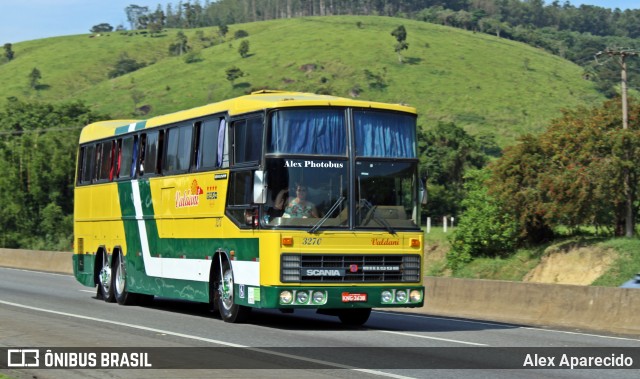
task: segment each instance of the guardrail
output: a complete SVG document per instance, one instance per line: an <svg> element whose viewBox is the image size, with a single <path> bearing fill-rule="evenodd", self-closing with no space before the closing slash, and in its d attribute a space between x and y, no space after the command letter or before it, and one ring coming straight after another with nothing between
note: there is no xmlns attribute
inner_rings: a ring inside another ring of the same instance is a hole
<svg viewBox="0 0 640 379"><path fill-rule="evenodd" d="M530 325L612 332L640 336L640 289L531 283L434 277L425 277L425 306L417 309L402 309L407 312L442 316L479 319L483 320ZM43 251L4 249L0 249L0 266L68 274L72 274L72 253Z"/></svg>

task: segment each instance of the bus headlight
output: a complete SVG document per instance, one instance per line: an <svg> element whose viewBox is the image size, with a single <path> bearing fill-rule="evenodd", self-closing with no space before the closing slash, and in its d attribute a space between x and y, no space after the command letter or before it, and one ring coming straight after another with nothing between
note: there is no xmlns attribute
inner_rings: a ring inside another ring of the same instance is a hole
<svg viewBox="0 0 640 379"><path fill-rule="evenodd" d="M302 304L306 304L309 300L309 296L308 292L304 291L298 291L296 295L296 302Z"/></svg>
<svg viewBox="0 0 640 379"><path fill-rule="evenodd" d="M387 290L386 290L381 293L381 299L382 303L388 303L392 301L392 295L391 291Z"/></svg>
<svg viewBox="0 0 640 379"><path fill-rule="evenodd" d="M280 293L280 303L283 304L289 304L292 302L293 298L291 291L286 290L281 292Z"/></svg>
<svg viewBox="0 0 640 379"><path fill-rule="evenodd" d="M397 290L396 293L396 297L395 295L396 302L401 303L405 303L407 300L407 292L404 290Z"/></svg>
<svg viewBox="0 0 640 379"><path fill-rule="evenodd" d="M422 292L419 290L414 290L416 289L412 290L411 291L409 297L410 297L410 301L416 303L420 302L422 299Z"/></svg>
<svg viewBox="0 0 640 379"><path fill-rule="evenodd" d="M312 302L315 304L322 304L326 302L326 297L324 292L319 291L315 291L314 293L313 291Z"/></svg>

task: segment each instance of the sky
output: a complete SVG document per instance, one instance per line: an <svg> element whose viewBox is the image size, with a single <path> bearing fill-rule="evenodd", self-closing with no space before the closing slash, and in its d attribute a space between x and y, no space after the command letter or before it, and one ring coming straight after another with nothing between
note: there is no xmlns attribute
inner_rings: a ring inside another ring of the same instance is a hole
<svg viewBox="0 0 640 379"><path fill-rule="evenodd" d="M130 5L148 6L150 10L154 11L159 3L166 10L166 4L170 3L174 5L178 4L179 0L33 0L0 0L0 44L13 43L36 39L66 35L87 34L93 26L102 23L108 23L115 28L119 25L129 27L124 9ZM640 0L569 0L576 6L583 4L595 5L607 8L634 9L640 9ZM545 4L549 4L553 0L546 0ZM563 4L564 0L559 1Z"/></svg>

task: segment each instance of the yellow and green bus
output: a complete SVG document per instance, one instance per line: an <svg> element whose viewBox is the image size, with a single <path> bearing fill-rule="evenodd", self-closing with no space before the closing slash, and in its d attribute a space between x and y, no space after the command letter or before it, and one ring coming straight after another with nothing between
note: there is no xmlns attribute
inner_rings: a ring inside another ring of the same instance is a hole
<svg viewBox="0 0 640 379"><path fill-rule="evenodd" d="M420 201L416 133L416 111L413 107L312 94L266 90L204 106L144 120L118 120L95 122L83 128L79 141L74 200L74 275L81 284L95 288L105 301L129 304L156 296L210 303L226 322L244 322L253 308L279 309L286 313L302 308L338 316L343 323L358 325L367 322L372 308L422 307L425 298L422 280L423 234L419 227Z"/></svg>

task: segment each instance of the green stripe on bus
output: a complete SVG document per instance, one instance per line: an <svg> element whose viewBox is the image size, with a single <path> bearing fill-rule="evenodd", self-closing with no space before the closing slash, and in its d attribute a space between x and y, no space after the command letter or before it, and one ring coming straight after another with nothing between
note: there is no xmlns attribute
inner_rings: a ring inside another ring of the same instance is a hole
<svg viewBox="0 0 640 379"><path fill-rule="evenodd" d="M123 126L116 128L115 133L115 135L125 134L126 133L131 132L130 127L131 123ZM146 124L146 120L143 121L135 122L135 127L134 125L133 131L137 131L145 128Z"/></svg>
<svg viewBox="0 0 640 379"><path fill-rule="evenodd" d="M208 302L208 282L199 282L187 280L180 280L146 276L142 254L143 250L135 208L133 192L133 186L135 182L120 182L118 186L120 205L124 225L125 237L127 245L127 267L128 285L132 292L138 292L162 296L177 297L190 300ZM259 258L259 240L255 238L160 238L152 200L149 180L141 180L137 182L140 194L141 206L146 231L149 250L152 257L194 259L212 259L216 250L221 249L227 252L235 250L235 258L239 260L253 260Z"/></svg>

